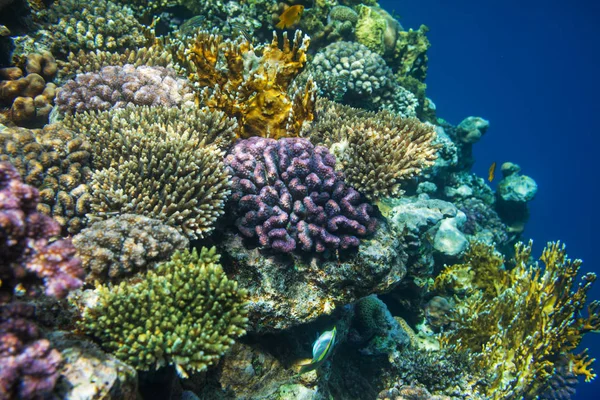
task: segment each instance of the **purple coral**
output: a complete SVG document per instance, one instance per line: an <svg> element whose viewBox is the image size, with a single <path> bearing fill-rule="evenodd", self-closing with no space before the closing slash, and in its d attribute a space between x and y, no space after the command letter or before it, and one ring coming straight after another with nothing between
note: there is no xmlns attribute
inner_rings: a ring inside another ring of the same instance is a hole
<svg viewBox="0 0 600 400"><path fill-rule="evenodd" d="M34 314L34 307L26 304L17 303L0 306L0 398L38 399L47 397L51 394L59 374L59 370L62 360L61 354L56 350L52 348L49 341L40 337L39 327L33 322Z"/></svg>
<svg viewBox="0 0 600 400"><path fill-rule="evenodd" d="M185 79L177 77L174 70L163 67L141 66L136 67L128 64L123 66L105 66L98 72L93 72L77 75L75 79L66 82L57 95L55 102L62 113L71 113L89 111L103 111L115 108L123 108L129 106L194 106L194 94L191 86Z"/></svg>
<svg viewBox="0 0 600 400"><path fill-rule="evenodd" d="M232 205L237 217L236 225L243 236L250 238L256 237L262 246L286 253L293 251L298 247L302 250L322 252L328 249L345 249L359 246L359 238L373 231L377 220L370 217L371 205L360 202L361 196L357 191L345 184L343 172L335 171L335 158L325 147L312 145L308 140L300 138L285 138L278 140L256 137L238 141L224 160L232 174Z"/></svg>
<svg viewBox="0 0 600 400"><path fill-rule="evenodd" d="M10 298L11 292L17 285L29 290L34 289L36 283L42 282L45 287L45 294L59 298L63 297L71 290L81 286L84 273L79 260L75 255L75 249L69 240L58 240L50 244L49 239L61 232L60 224L35 210L40 199L37 189L23 183L16 169L8 162L0 162L0 279L2 283L1 291Z"/></svg>

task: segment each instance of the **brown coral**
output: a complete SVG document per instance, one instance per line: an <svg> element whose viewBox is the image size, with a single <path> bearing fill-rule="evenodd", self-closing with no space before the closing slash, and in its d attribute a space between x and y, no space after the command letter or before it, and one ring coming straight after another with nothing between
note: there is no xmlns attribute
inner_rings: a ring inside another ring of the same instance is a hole
<svg viewBox="0 0 600 400"><path fill-rule="evenodd" d="M90 198L86 184L91 177L90 163L91 151L90 143L83 137L63 128L59 124L47 125L43 130L32 130L21 128L8 128L0 132L0 161L11 161L23 177L24 182L40 189L40 202L37 207L39 211L54 218L61 226L66 233L76 233L86 225L86 219L85 215L89 210L89 202Z"/></svg>
<svg viewBox="0 0 600 400"><path fill-rule="evenodd" d="M250 42L242 39L233 42L203 31L199 33L188 42L173 43L171 47L177 60L188 73L190 79L202 89L200 96L201 102L212 109L221 110L239 121L239 137L263 136L275 138L297 136L304 122L313 120L316 87L310 78L304 87L297 88L292 85L292 79L298 74L305 64L309 38L297 30L292 44L284 32L281 50L276 34L271 43L260 50L254 48Z"/></svg>
<svg viewBox="0 0 600 400"><path fill-rule="evenodd" d="M165 225L159 221L138 215L126 214L103 221L98 221L73 238L73 242L83 266L88 272L86 279L89 282L99 281L103 283L110 281L114 283L137 272L152 269L158 262L167 261L175 250L182 250L188 247L189 241L174 228Z"/></svg>

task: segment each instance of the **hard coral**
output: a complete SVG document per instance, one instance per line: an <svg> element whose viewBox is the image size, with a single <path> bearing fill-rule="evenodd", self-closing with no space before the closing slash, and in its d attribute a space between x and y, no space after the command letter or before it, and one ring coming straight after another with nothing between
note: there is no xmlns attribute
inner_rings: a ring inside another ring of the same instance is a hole
<svg viewBox="0 0 600 400"><path fill-rule="evenodd" d="M177 77L174 70L162 67L140 66L136 67L129 64L122 66L110 66L104 67L97 73L92 72L79 75L73 80L68 81L60 90L56 98L56 103L60 111L64 113L73 113L87 111L103 111L115 108L123 108L135 105L148 106L191 107L195 105L192 88L186 80Z"/></svg>
<svg viewBox="0 0 600 400"><path fill-rule="evenodd" d="M189 79L202 88L200 101L212 109L224 111L227 115L238 120L240 137L261 136L276 138L298 135L304 121L312 121L316 89L310 78L303 87L297 88L292 84L292 80L300 71L305 64L309 38L297 30L292 45L285 32L283 36L283 45L281 50L276 34L271 43L260 50L254 48L251 43L244 39L234 41L224 41L222 37L203 32L198 33L189 43L183 42L172 46L176 58L184 69L188 71Z"/></svg>
<svg viewBox="0 0 600 400"><path fill-rule="evenodd" d="M35 284L43 283L46 295L62 298L72 289L78 288L82 283L81 279L83 274L79 259L75 258L75 249L69 240L60 240L50 243L50 237L60 234L60 226L50 218L36 211L39 195L36 189L22 182L16 169L7 162L0 162L0 278L2 294L9 297L16 287L35 293Z"/></svg>
<svg viewBox="0 0 600 400"><path fill-rule="evenodd" d="M244 335L247 321L245 303L246 291L238 288L236 282L228 279L218 262L220 257L214 249L203 248L200 253L176 252L170 261L159 265L156 269L149 271L143 281L134 285L123 283L112 288L101 286L97 288L98 302L95 307L85 309L80 327L87 333L99 339L104 347L124 361L140 370L146 370L170 364L175 366L180 376L187 377L189 372L203 371L218 360L234 342L234 338Z"/></svg>
<svg viewBox="0 0 600 400"><path fill-rule="evenodd" d="M229 194L229 176L222 161L223 153L222 148L229 145L236 122L228 119L221 113L207 110L185 109L162 107L130 107L125 109L115 109L107 112L86 114L67 118L64 124L80 129L87 134L93 144L94 171L90 184L92 194L90 219L94 221L118 213L132 213L154 218L178 229L191 238L202 238L214 229L214 223L223 213L226 200Z"/></svg>
<svg viewBox="0 0 600 400"><path fill-rule="evenodd" d="M110 281L114 283L119 281L138 272L150 269L159 262L168 260L174 251L187 248L189 242L187 238L178 232L175 228L165 225L159 221L142 216L130 214L126 214L103 221L98 221L74 237L73 243L82 262L83 266L88 272L86 280L90 282L98 281L103 282Z"/></svg>
<svg viewBox="0 0 600 400"><path fill-rule="evenodd" d="M488 398L496 399L528 397L532 398L540 394L548 385L560 364L560 358L569 357L572 372L577 375L583 375L588 381L596 377L590 368L592 362L585 353L575 354L571 353L579 344L584 334L600 328L600 303L592 302L588 307L588 316L580 315L585 306L587 294L597 276L591 272L583 275L581 284L572 292L582 261L567 259L564 247L557 243L549 243L540 257L545 266L527 265L531 252L531 243L527 246L520 243L515 246L515 257L516 267L510 270L503 270L498 267L501 260L493 252L493 247L487 246L488 255L481 249L479 257L471 259L467 264L474 273L466 276L466 282L470 279L474 290L457 303L454 329L443 332L442 341L447 348L472 351L476 368L489 373L488 384L480 388L482 394ZM491 272L497 278L473 279ZM462 265L448 270L464 269Z"/></svg>
<svg viewBox="0 0 600 400"><path fill-rule="evenodd" d="M254 137L246 140L238 141L225 160L233 176L233 194L232 198L233 212L239 217L235 225L245 237L257 237L261 245L288 254L299 246L301 250L322 252L328 249L345 249L359 246L359 238L373 231L376 221L370 216L371 208L367 203L361 203L361 195L345 183L343 174L335 171L335 159L326 148L319 146L314 147L308 140L299 138L270 139Z"/></svg>
<svg viewBox="0 0 600 400"><path fill-rule="evenodd" d="M91 178L91 145L85 137L63 128L59 124L46 125L43 130L31 130L23 128L8 128L0 132L0 161L10 161L23 177L24 182L41 190L37 210L54 218L63 227L63 233L76 233L84 227L87 222L86 213L90 211L90 196L87 183Z"/></svg>

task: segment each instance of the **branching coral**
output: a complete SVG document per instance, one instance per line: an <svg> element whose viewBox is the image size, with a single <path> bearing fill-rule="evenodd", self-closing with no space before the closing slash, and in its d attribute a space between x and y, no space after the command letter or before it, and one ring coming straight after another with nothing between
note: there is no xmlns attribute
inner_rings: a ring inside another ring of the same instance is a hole
<svg viewBox="0 0 600 400"><path fill-rule="evenodd" d="M99 339L105 348L114 353L117 357L141 370L147 370L169 364L174 365L181 376L187 377L189 372L202 371L217 361L234 342L234 338L244 335L247 321L245 303L246 291L237 287L237 282L228 279L218 262L220 257L214 249L203 248L200 253L176 252L170 261L159 265L155 270L149 271L143 281L135 285L123 283L112 288L105 286L98 286L98 302L95 307L85 309L80 326L85 332Z"/></svg>
<svg viewBox="0 0 600 400"><path fill-rule="evenodd" d="M176 59L188 73L188 78L202 88L200 98L201 103L215 110L222 110L229 116L238 119L240 137L263 136L275 138L290 136L297 136L304 121L312 121L315 99L315 86L310 78L303 87L297 88L292 84L292 80L305 64L309 38L297 30L292 44L284 32L282 49L275 34L272 42L259 50L254 48L251 43L242 38L233 42L207 32L199 32L189 43L185 42L171 44Z"/></svg>
<svg viewBox="0 0 600 400"><path fill-rule="evenodd" d="M174 251L187 248L189 243L188 239L172 227L167 226L157 220L133 214L125 214L102 221L98 221L73 238L73 243L82 262L83 267L88 271L86 280L90 282L98 281L103 282L110 281L117 282L140 271L150 269L159 262L168 260Z"/></svg>
<svg viewBox="0 0 600 400"><path fill-rule="evenodd" d="M200 110L131 107L100 113L84 114L66 119L64 123L86 133L94 145L94 171L90 184L92 195L90 220L104 219L114 213L132 213L154 218L178 229L191 238L203 237L213 230L215 221L222 215L226 199L229 194L229 176L222 161L223 153L220 147L228 145L236 122L226 118L222 113Z"/></svg>
<svg viewBox="0 0 600 400"><path fill-rule="evenodd" d="M441 340L445 345L458 350L468 350L473 352L475 366L489 373L488 384L480 390L487 398L498 399L527 397L532 399L547 387L559 360L566 355L570 358L571 371L578 375L583 375L588 381L596 377L590 368L591 361L585 353L577 354L571 353L579 344L584 334L600 328L600 303L592 302L588 307L588 316L581 316L588 292L597 276L591 272L583 275L581 284L574 288L581 261L567 259L565 248L558 243L549 243L540 257L543 267L538 264L528 265L531 252L531 243L527 246L520 243L515 246L516 267L511 270L502 270L497 267L502 258L493 253L493 247L480 247L466 265L450 266L441 279L445 282L449 282L445 277L468 266L473 272L469 274L473 291L456 304L455 328L444 333Z"/></svg>
<svg viewBox="0 0 600 400"><path fill-rule="evenodd" d="M304 132L316 143L328 145L341 162L349 183L372 201L387 196L397 196L402 193L401 186L405 182L418 176L422 170L432 165L437 157L437 145L433 143L436 136L433 126L421 123L417 120L401 118L388 112L372 113L359 113L347 107L339 106L321 99L318 104L318 117L314 125Z"/></svg>
<svg viewBox="0 0 600 400"><path fill-rule="evenodd" d="M335 158L322 146L314 147L308 140L299 138L285 138L278 140L254 137L249 139L238 141L225 160L233 176L233 190L232 203L233 211L238 218L236 225L244 237L257 237L261 245L279 251L289 253L298 247L302 250L322 252L328 249L345 249L359 246L359 238L375 230L375 220L369 215L371 211L370 205L361 202L360 193L345 184L343 173L335 171Z"/></svg>
<svg viewBox="0 0 600 400"><path fill-rule="evenodd" d="M88 188L86 184L91 177L91 146L85 137L63 128L57 124L45 126L43 130L30 130L22 128L8 128L0 132L0 161L10 161L17 169L22 176L25 183L34 186L40 190L40 200L37 207L39 211L54 218L60 224L64 231L72 234L80 231L87 223L86 213L90 211L90 197Z"/></svg>

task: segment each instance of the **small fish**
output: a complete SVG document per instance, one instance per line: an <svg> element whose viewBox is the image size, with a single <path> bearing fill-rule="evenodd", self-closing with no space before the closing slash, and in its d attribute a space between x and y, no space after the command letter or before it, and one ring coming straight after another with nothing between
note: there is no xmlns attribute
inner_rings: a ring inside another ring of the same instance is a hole
<svg viewBox="0 0 600 400"><path fill-rule="evenodd" d="M284 29L289 27L299 22L305 7L302 5L295 5L286 9L279 17L279 22L275 27L279 29Z"/></svg>
<svg viewBox="0 0 600 400"><path fill-rule="evenodd" d="M202 27L203 24L206 18L202 15L197 15L187 20L180 25L179 28L180 33L184 34L185 35L192 33L196 28Z"/></svg>
<svg viewBox="0 0 600 400"><path fill-rule="evenodd" d="M496 162L493 162L489 168L488 173L488 181L491 182L492 182L495 176Z"/></svg>
<svg viewBox="0 0 600 400"><path fill-rule="evenodd" d="M326 359L329 355L335 343L336 335L336 326L330 331L326 331L319 336L314 343L312 353L313 358L307 363L301 364L300 373L301 374L311 371L319 367Z"/></svg>

